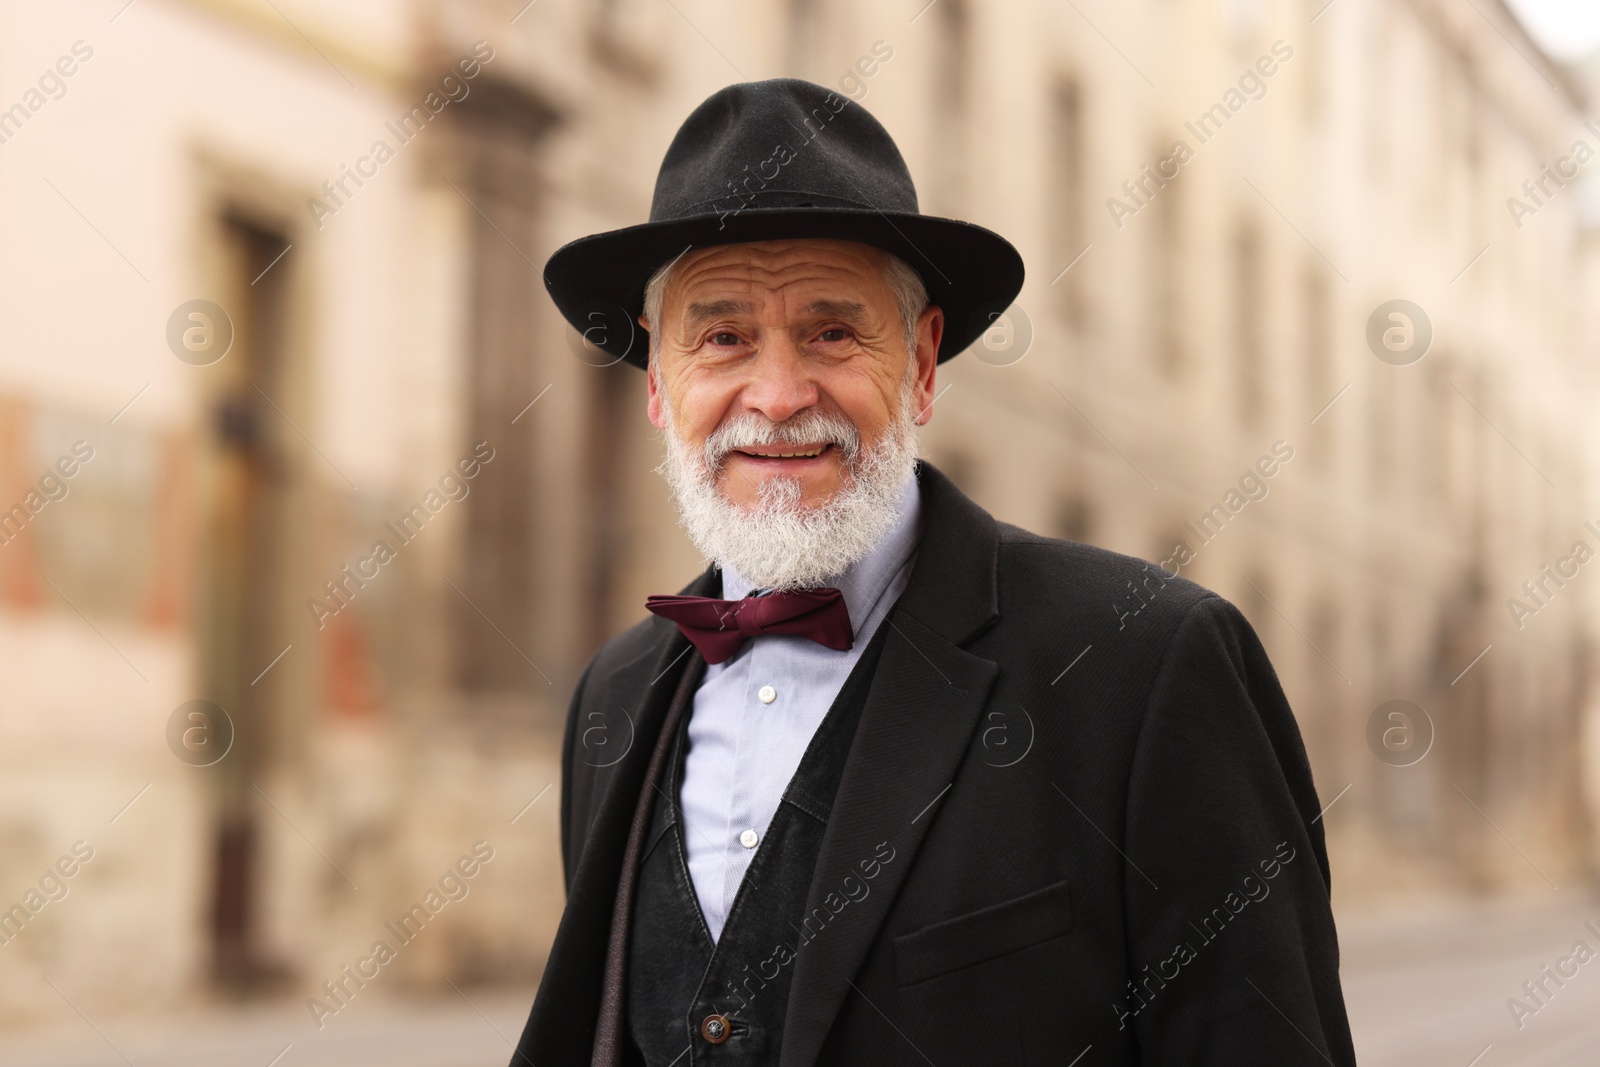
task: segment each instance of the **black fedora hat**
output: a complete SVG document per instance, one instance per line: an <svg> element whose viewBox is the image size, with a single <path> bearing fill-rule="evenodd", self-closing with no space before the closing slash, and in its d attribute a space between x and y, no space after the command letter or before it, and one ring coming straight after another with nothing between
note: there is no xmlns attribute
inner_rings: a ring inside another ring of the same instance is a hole
<svg viewBox="0 0 1600 1067"><path fill-rule="evenodd" d="M547 288L564 317L583 336L610 356L644 368L648 355L648 335L637 325L647 280L658 269L695 247L776 239L833 238L863 242L897 255L920 274L931 300L945 311L945 329L937 359L942 362L966 348L1009 306L1023 285L1024 267L1018 251L1000 235L972 223L920 214L915 188L903 158L886 129L856 102L823 86L796 78L732 84L707 98L681 125L666 153L656 180L649 222L572 240L552 254L543 270Z"/></svg>

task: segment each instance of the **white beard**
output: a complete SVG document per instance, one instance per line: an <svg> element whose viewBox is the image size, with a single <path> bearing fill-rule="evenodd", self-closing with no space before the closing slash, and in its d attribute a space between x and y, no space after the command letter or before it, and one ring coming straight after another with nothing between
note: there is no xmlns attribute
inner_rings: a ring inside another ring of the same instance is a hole
<svg viewBox="0 0 1600 1067"><path fill-rule="evenodd" d="M678 435L671 400L664 395L666 458L658 469L670 486L686 533L705 559L735 570L756 588L781 591L818 586L839 576L868 553L896 523L901 489L913 473L916 457L914 374L908 375L900 397L899 411L874 449L863 453L856 427L843 417L807 409L778 424L750 411L734 417L712 434L701 451L692 448ZM803 484L792 475L767 476L753 505L742 506L726 498L715 479L729 450L757 445L818 443L829 442L840 450L847 480L829 501L812 507L802 504Z"/></svg>

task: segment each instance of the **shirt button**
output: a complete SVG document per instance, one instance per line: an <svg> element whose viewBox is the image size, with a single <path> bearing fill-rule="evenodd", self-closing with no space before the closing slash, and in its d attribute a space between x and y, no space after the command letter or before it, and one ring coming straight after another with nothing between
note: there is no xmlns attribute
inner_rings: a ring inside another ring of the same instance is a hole
<svg viewBox="0 0 1600 1067"><path fill-rule="evenodd" d="M758 697L763 704L771 704L776 700L777 694L775 688L770 685L765 685L758 691Z"/></svg>
<svg viewBox="0 0 1600 1067"><path fill-rule="evenodd" d="M754 829L745 829L739 836L739 840L742 846L748 849L754 849L758 843L759 836Z"/></svg>

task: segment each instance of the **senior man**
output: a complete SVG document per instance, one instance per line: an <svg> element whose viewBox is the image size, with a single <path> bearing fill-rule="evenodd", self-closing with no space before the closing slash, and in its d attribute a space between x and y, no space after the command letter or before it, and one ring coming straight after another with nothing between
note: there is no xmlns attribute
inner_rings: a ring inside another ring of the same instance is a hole
<svg viewBox="0 0 1600 1067"><path fill-rule="evenodd" d="M1218 595L1138 560L999 523L916 455L915 427L932 416L937 365L972 343L1022 287L1022 261L1008 241L978 226L920 214L908 170L887 131L858 105L811 82L782 79L735 85L710 96L682 125L661 164L649 223L575 240L550 257L546 282L561 312L602 351L646 369L647 414L665 436L664 467L684 528L709 565L677 596L651 596L645 619L605 644L581 676L566 725L560 819L568 902L514 1063L546 1065L1225 1064L1352 1064L1318 801L1297 726L1262 647L1241 613ZM1145 606L1135 614L1116 607L1136 590Z"/></svg>

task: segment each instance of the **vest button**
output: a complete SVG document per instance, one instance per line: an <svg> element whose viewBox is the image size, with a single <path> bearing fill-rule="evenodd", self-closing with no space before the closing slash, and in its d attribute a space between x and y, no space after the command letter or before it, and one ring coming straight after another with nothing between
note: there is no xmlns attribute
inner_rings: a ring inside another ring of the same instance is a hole
<svg viewBox="0 0 1600 1067"><path fill-rule="evenodd" d="M711 1044L720 1044L725 1042L731 1034L731 1026L726 1016L718 1014L713 1014L706 1017L702 1022L700 1028L702 1037Z"/></svg>

